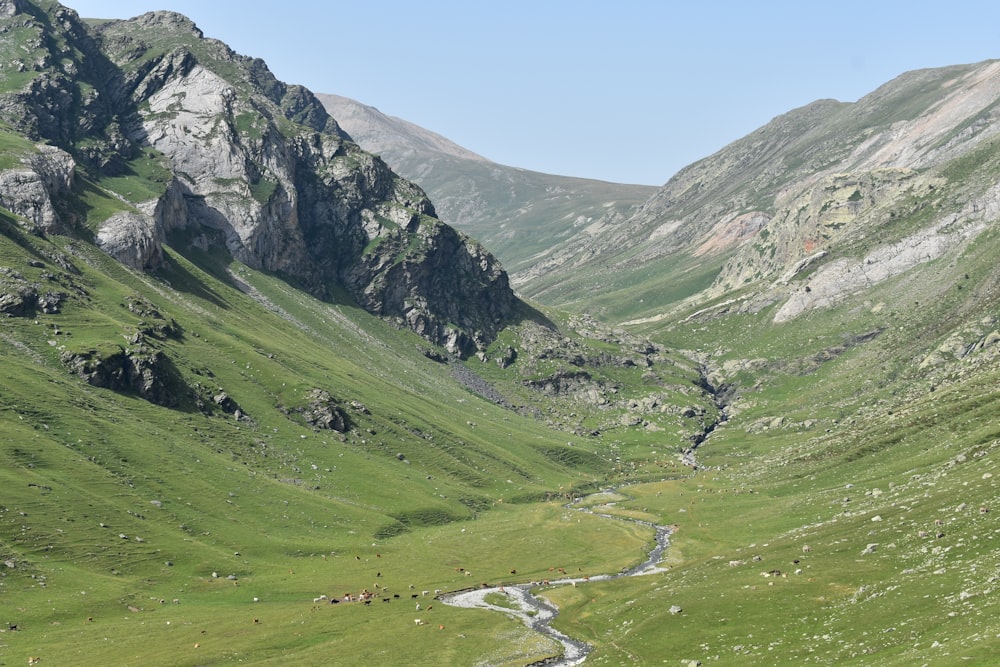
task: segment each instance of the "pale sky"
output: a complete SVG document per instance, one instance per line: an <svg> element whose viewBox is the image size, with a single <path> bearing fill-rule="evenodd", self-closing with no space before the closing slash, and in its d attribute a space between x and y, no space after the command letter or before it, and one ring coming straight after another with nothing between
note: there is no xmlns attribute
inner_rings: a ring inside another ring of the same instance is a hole
<svg viewBox="0 0 1000 667"><path fill-rule="evenodd" d="M824 97L852 102L907 70L1000 59L1000 2L959 0L946 2L857 0L687 0L452 0L64 0L83 17L126 18L156 9L169 9L189 16L207 36L220 39L242 54L263 58L278 78L319 92L343 95L433 131L498 163L542 172L620 182L661 185L680 168L714 152L787 111Z"/></svg>

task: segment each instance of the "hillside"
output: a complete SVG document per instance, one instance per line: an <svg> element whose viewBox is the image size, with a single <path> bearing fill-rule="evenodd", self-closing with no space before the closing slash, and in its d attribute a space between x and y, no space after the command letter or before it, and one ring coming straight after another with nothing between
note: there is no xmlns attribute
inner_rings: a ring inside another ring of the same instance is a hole
<svg viewBox="0 0 1000 667"><path fill-rule="evenodd" d="M358 144L381 157L397 172L419 184L428 194L443 219L479 240L498 256L511 275L512 283L519 289L527 272L592 229L623 220L657 190L652 186L629 185L540 173L494 163L434 133L401 119L385 115L377 109L337 95L319 94L318 98Z"/></svg>
<svg viewBox="0 0 1000 667"><path fill-rule="evenodd" d="M879 259L884 255L901 256L927 242L935 248L925 257L932 260L973 240L994 213L995 185L991 147L996 132L997 62L907 73L852 104L823 100L786 113L742 139L679 172L626 222L596 230L549 264L539 264L522 292L543 302L603 312L611 320L684 316L711 303L735 299L790 304L781 316L839 298L839 294L857 289L846 276L865 263L880 266L886 278L897 275L913 264L899 259L893 267ZM952 214L964 220L962 229L943 236L939 233ZM599 300L588 298L597 283L603 287Z"/></svg>
<svg viewBox="0 0 1000 667"><path fill-rule="evenodd" d="M157 12L126 21L83 20L54 1L0 0L0 444L0 664L144 665L271 664L529 665L579 654L587 664L990 665L999 652L1000 283L995 130L996 62L909 73L854 104L822 101L797 109L681 172L634 211L574 228L565 215L595 216L601 191L557 180L572 196L535 221L537 250L517 244L519 286L540 301L516 300L492 248L452 229L440 204L356 143L310 91L277 81L261 61L234 53L178 14ZM434 135L408 127L433 172L486 164L475 180L498 168ZM546 209L545 177L526 173L517 207ZM536 631L549 612L528 591L559 607L553 624L569 642ZM479 610L449 605L458 590L480 595Z"/></svg>

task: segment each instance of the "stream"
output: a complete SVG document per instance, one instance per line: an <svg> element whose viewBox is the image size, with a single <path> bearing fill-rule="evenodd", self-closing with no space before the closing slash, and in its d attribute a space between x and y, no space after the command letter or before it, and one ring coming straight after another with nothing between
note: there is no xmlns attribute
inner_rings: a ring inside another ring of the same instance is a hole
<svg viewBox="0 0 1000 667"><path fill-rule="evenodd" d="M673 527L656 525L649 522L594 512L588 508L575 507L571 503L567 508L590 513L612 520L630 521L655 528L655 545L643 563L614 574L605 574L587 577L572 577L466 590L440 595L441 602L453 606L467 608L482 608L506 614L521 620L526 626L559 642L563 648L562 655L532 663L528 666L565 667L582 664L592 649L590 645L570 637L551 627L551 623L558 613L558 609L541 598L531 593L531 589L543 586L575 585L590 581L603 581L626 577L646 575L662 571L658 565L669 543ZM490 604L485 598L492 593L506 596L512 608ZM615 492L613 488L601 493Z"/></svg>
<svg viewBox="0 0 1000 667"><path fill-rule="evenodd" d="M526 626L559 642L563 648L562 655L531 663L526 667L568 667L582 664L593 647L586 643L568 636L551 627L551 622L558 614L558 608L530 592L533 588L567 585L651 574L663 571L658 565L667 547L674 527L658 525L645 521L595 512L588 507L576 507L577 503L570 503L566 508L590 513L612 520L630 521L655 529L655 544L644 563L617 573L585 577L533 581L525 583L465 590L442 594L439 599L444 603L455 607L488 609L520 619ZM709 369L703 361L700 370L702 388L712 399L718 410L717 418L704 426L701 432L691 439L691 445L681 451L681 463L691 468L693 476L699 471L695 453L716 429L724 425L728 419L728 408L733 398L734 387L730 385L713 386L709 380ZM510 607L494 605L485 600L490 593L505 595ZM616 493L618 488L610 488L599 493Z"/></svg>

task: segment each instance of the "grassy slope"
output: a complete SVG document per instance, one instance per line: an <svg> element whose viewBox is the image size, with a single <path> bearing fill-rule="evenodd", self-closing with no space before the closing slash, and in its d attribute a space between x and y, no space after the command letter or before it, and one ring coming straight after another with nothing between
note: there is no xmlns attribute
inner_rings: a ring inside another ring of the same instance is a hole
<svg viewBox="0 0 1000 667"><path fill-rule="evenodd" d="M353 307L318 303L274 278L234 265L232 269L261 296L255 300L215 277L228 269L220 258L200 257L198 265L171 252L171 268L159 280L131 273L84 242L26 237L8 223L0 243L0 265L13 267L31 281L73 294L59 314L5 319L2 324L0 482L5 490L0 511L1 593L7 621L20 627L0 637L11 660L39 654L54 664L109 664L133 657L147 664L200 664L230 660L313 664L332 653L407 662L406 656L445 656L445 661L463 665L507 636L520 638L509 649L517 653L531 643L520 628L506 619L438 607L430 617L449 630L414 626L411 603L313 607L311 598L386 585L407 599L411 590L453 589L481 580L494 582L515 568L526 577L539 576L555 564L597 574L639 560L651 533L582 516L569 519L557 504L524 504L523 500L570 493L574 487L603 479L590 462L584 469L565 467L565 436L477 398L452 381L449 369L422 356L419 338L381 323ZM123 304L144 297L183 329L180 338L155 341L187 384L209 396L223 388L251 420L238 421L220 411L206 417L188 401L175 410L84 384L59 362L62 351L122 346L141 323ZM315 386L341 399L356 426L347 436L309 429L291 412ZM81 273L61 270L50 258L65 251ZM388 626L407 637L372 650ZM363 404L370 414L348 407L351 401ZM457 566L477 573L471 581Z"/></svg>
<svg viewBox="0 0 1000 667"><path fill-rule="evenodd" d="M729 372L744 394L729 419L698 451L703 470L689 479L635 487L623 508L639 509L679 526L668 559L670 570L662 575L550 593L564 611L557 625L598 645L593 664L652 664L665 659L697 659L725 664L990 664L1000 648L996 625L999 537L995 516L1000 499L1000 437L997 351L989 347L942 365L921 365L928 353L959 332L964 350L997 326L996 234L990 232L960 257L946 258L833 309L775 328L768 320L772 311L699 323L693 330L676 327L661 334L680 346L704 345L717 365L741 359L760 360L754 369ZM844 335L878 329L883 333L868 342L843 349ZM667 612L675 604L684 610L678 615Z"/></svg>

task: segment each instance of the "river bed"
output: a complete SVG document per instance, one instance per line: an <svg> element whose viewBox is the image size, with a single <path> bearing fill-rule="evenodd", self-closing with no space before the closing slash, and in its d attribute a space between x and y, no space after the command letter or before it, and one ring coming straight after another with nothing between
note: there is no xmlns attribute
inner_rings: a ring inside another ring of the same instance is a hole
<svg viewBox="0 0 1000 667"><path fill-rule="evenodd" d="M570 577L491 587L484 587L440 595L441 602L456 607L486 609L506 614L522 621L526 626L559 642L563 648L562 655L533 663L529 666L566 667L582 664L593 647L586 643L568 636L551 627L551 622L558 614L558 608L530 592L539 587L552 587L615 579L623 577L640 576L663 571L658 565L668 545L674 527L657 525L640 520L596 512L587 507L580 507L570 504L566 508L592 513L610 520L631 521L655 529L655 545L644 562L634 567L615 573L584 577ZM491 604L485 600L491 594L505 595L510 607Z"/></svg>

